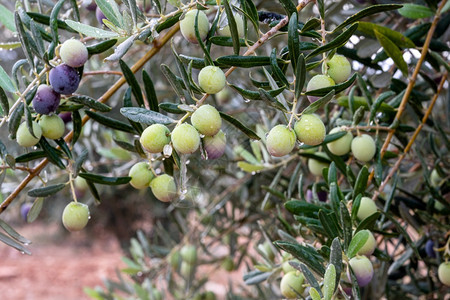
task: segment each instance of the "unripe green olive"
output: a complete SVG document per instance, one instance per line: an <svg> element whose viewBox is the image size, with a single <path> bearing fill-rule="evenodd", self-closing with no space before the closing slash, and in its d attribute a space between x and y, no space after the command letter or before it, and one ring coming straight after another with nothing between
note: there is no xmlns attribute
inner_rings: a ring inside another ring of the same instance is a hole
<svg viewBox="0 0 450 300"><path fill-rule="evenodd" d="M320 75L322 74L318 75L313 76L307 85L307 91L310 91L327 87L332 86L336 85L335 84L334 80L330 77L326 75ZM313 96L308 96L308 99L311 103L316 101L321 97Z"/></svg>
<svg viewBox="0 0 450 300"><path fill-rule="evenodd" d="M327 68L328 66L327 74L333 79L335 83L341 83L347 80L349 77L351 73L352 68L350 63L346 57L341 55L335 54L332 58L332 59L327 62Z"/></svg>
<svg viewBox="0 0 450 300"><path fill-rule="evenodd" d="M181 260L180 252L178 251L174 251L169 257L169 262L172 268L176 270L179 268Z"/></svg>
<svg viewBox="0 0 450 300"><path fill-rule="evenodd" d="M229 272L233 271L234 269L235 268L233 259L230 257L226 257L223 261L221 265L223 269L224 269Z"/></svg>
<svg viewBox="0 0 450 300"><path fill-rule="evenodd" d="M431 186L436 187L438 187L443 179L438 173L436 169L432 169L434 170L431 173L430 178Z"/></svg>
<svg viewBox="0 0 450 300"><path fill-rule="evenodd" d="M90 217L88 205L78 202L71 201L65 208L62 215L62 221L65 228L71 232L75 231L79 231L83 229L87 224Z"/></svg>
<svg viewBox="0 0 450 300"><path fill-rule="evenodd" d="M283 296L287 298L288 299L295 299L299 298L299 293L300 295L303 293L304 289L303 284L304 280L304 276L299 272L295 271L291 271L284 275L281 280L280 285L280 290Z"/></svg>
<svg viewBox="0 0 450 300"><path fill-rule="evenodd" d="M196 151L200 144L200 137L198 132L191 124L183 123L175 128L172 132L171 136L172 144L176 151L182 154L190 154Z"/></svg>
<svg viewBox="0 0 450 300"><path fill-rule="evenodd" d="M322 143L325 137L326 131L324 124L318 116L314 114L305 114L294 124L294 130L297 137L301 142L307 145L313 146L318 145Z"/></svg>
<svg viewBox="0 0 450 300"><path fill-rule="evenodd" d="M354 256L349 262L350 265L356 277L359 286L361 287L365 286L370 283L373 277L374 271L373 272L373 267L371 261L365 256Z"/></svg>
<svg viewBox="0 0 450 300"><path fill-rule="evenodd" d="M195 246L193 245L187 244L189 245L185 245L181 248L180 253L182 260L187 263L192 265L196 264L197 260L197 250Z"/></svg>
<svg viewBox="0 0 450 300"><path fill-rule="evenodd" d="M151 153L159 153L163 151L164 146L170 142L170 131L165 125L159 124L152 124L143 131L140 138L140 142L145 150Z"/></svg>
<svg viewBox="0 0 450 300"><path fill-rule="evenodd" d="M213 66L204 67L199 73L198 78L199 85L207 94L215 94L221 91L225 86L226 82L226 78L224 73L219 67Z"/></svg>
<svg viewBox="0 0 450 300"><path fill-rule="evenodd" d="M216 108L208 104L200 106L192 115L191 118L191 122L194 127L202 134L206 136L213 136L218 133L220 129L222 124L222 120L219 113Z"/></svg>
<svg viewBox="0 0 450 300"><path fill-rule="evenodd" d="M351 149L353 154L355 158L361 161L366 162L370 161L374 156L376 151L376 145L374 141L371 136L366 134L362 134L361 136L358 136L354 138L351 144Z"/></svg>
<svg viewBox="0 0 450 300"><path fill-rule="evenodd" d="M449 286L450 286L450 262L444 262L440 264L438 270L438 277L439 279L444 285Z"/></svg>
<svg viewBox="0 0 450 300"><path fill-rule="evenodd" d="M180 29L182 34L185 39L192 43L197 44L198 42L195 33L195 21L198 11L198 17L197 21L198 25L198 31L202 41L205 39L208 33L209 29L209 22L207 17L205 13L196 9L193 9L186 13L183 20L180 21Z"/></svg>
<svg viewBox="0 0 450 300"><path fill-rule="evenodd" d="M51 115L42 115L39 121L39 126L41 127L43 136L50 139L58 139L62 137L64 133L65 129L65 125L63 120L62 119L62 118L55 114Z"/></svg>
<svg viewBox="0 0 450 300"><path fill-rule="evenodd" d="M309 160L308 158L308 168L311 173L316 176L322 176L322 171L323 169L328 167L330 163L326 163L315 159L310 158ZM329 157L323 152L316 152L315 155L325 158L329 159Z"/></svg>
<svg viewBox="0 0 450 300"><path fill-rule="evenodd" d="M75 188L79 189L83 191L86 191L89 187L86 180L83 178L79 176L77 176L74 181Z"/></svg>
<svg viewBox="0 0 450 300"><path fill-rule="evenodd" d="M279 157L285 156L291 152L295 146L296 136L293 130L288 128L284 125L277 125L271 129L266 138L266 146L268 151L272 156Z"/></svg>
<svg viewBox="0 0 450 300"><path fill-rule="evenodd" d="M363 230L368 232L368 238L364 245L361 247L357 254L360 255L370 256L374 251L376 247L376 241L371 231L367 230Z"/></svg>
<svg viewBox="0 0 450 300"><path fill-rule="evenodd" d="M149 185L154 176L153 172L149 169L149 164L145 162L139 162L132 166L129 172L128 176L131 177L130 183L134 188L139 189L143 189L149 187Z"/></svg>
<svg viewBox="0 0 450 300"><path fill-rule="evenodd" d="M346 131L348 132L343 136L342 137L327 144L327 146L331 153L339 156L347 154L350 151L351 147L351 143L353 139L353 135L350 131ZM332 129L329 133L330 134L331 134L337 133L343 131L342 127L337 127Z"/></svg>
<svg viewBox="0 0 450 300"><path fill-rule="evenodd" d="M24 147L30 147L36 145L39 141L42 135L42 130L40 126L39 126L37 122L33 121L32 124L33 132L35 136L35 137L32 135L28 129L26 122L23 122L19 127L16 134L16 139L18 144Z"/></svg>
<svg viewBox="0 0 450 300"><path fill-rule="evenodd" d="M150 185L152 192L157 199L163 202L169 202L173 200L176 196L177 194L176 185L173 177L169 175L165 174L163 174L156 177L150 181Z"/></svg>
<svg viewBox="0 0 450 300"><path fill-rule="evenodd" d="M371 198L367 197L362 197L360 203L357 214L357 218L360 220L363 220L378 211L375 203Z"/></svg>
<svg viewBox="0 0 450 300"><path fill-rule="evenodd" d="M60 57L63 62L71 67L75 68L83 66L88 59L88 52L87 48L81 41L73 39L65 41L62 45L60 49Z"/></svg>
<svg viewBox="0 0 450 300"><path fill-rule="evenodd" d="M195 265L190 264L182 260L180 270L180 274L186 279L190 278L192 275L194 271L195 267Z"/></svg>
<svg viewBox="0 0 450 300"><path fill-rule="evenodd" d="M266 256L270 261L273 261L275 258L275 254L273 251L271 244L267 241L266 240L263 244L259 244L258 247Z"/></svg>
<svg viewBox="0 0 450 300"><path fill-rule="evenodd" d="M244 28L244 21L241 15L239 14L234 14L234 18L236 23L236 26L238 31L238 35L240 38L244 38L244 33L245 35ZM218 28L218 34L221 36L231 37L231 32L230 27L229 25L225 25L225 26ZM226 14L222 14L223 18L226 19ZM227 24L229 24L228 22L227 20Z"/></svg>

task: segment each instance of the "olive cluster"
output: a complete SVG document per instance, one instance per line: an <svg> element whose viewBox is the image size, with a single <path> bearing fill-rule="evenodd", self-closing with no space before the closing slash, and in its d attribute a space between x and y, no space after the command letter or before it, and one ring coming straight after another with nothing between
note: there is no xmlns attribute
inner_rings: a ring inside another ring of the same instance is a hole
<svg viewBox="0 0 450 300"><path fill-rule="evenodd" d="M59 53L63 63L51 69L48 75L50 85L44 84L39 85L32 101L32 105L35 112L42 115L39 119L39 123L32 121L32 133L29 129L25 122L20 125L17 132L17 141L19 145L26 147L33 146L37 144L42 136L51 139L58 139L62 137L64 133L65 127L63 119L55 113L59 106L61 98L61 94L66 95L72 94L78 89L80 78L77 68L82 67L88 59L88 51L85 45L79 40L71 39L66 41L61 45Z"/></svg>
<svg viewBox="0 0 450 300"><path fill-rule="evenodd" d="M141 133L140 142L143 148L148 152L154 154L163 152L164 148L170 144L179 154L191 154L197 151L200 146L201 141L203 140L203 147L208 159L215 159L220 157L224 154L226 145L226 137L223 131L221 130L222 120L219 113L216 108L207 104L199 107L191 116L191 124L183 123L178 125L170 132L169 128L162 124L152 124ZM176 195L176 186L173 177L166 174L155 177L150 167L147 163L142 162L135 165L130 169L129 176L132 178L130 182L133 187L140 189L150 186L155 197L160 200L166 202L172 201Z"/></svg>

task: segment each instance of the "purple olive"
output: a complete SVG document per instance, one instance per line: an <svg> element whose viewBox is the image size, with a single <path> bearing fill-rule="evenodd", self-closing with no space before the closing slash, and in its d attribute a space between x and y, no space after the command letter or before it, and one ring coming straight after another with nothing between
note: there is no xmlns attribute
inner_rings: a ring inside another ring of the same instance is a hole
<svg viewBox="0 0 450 300"><path fill-rule="evenodd" d="M72 121L72 113L70 112L61 112L59 115L64 122L66 125L67 123Z"/></svg>
<svg viewBox="0 0 450 300"><path fill-rule="evenodd" d="M76 69L69 66L65 64L61 64L51 70L49 74L49 79L50 83L55 91L61 94L71 94L76 91L79 85L80 77Z"/></svg>
<svg viewBox="0 0 450 300"><path fill-rule="evenodd" d="M60 101L60 94L54 91L51 86L45 84L41 84L38 88L34 98L33 97L32 104L34 109L37 113L42 114L48 114L54 112L58 108Z"/></svg>
<svg viewBox="0 0 450 300"><path fill-rule="evenodd" d="M425 245L425 251L428 256L428 257L435 258L436 258L436 253L434 249L434 241L430 239L430 240L427 241Z"/></svg>
<svg viewBox="0 0 450 300"><path fill-rule="evenodd" d="M104 23L103 24L103 19L104 19L108 20L107 19L103 12L102 12L98 6L97 7L95 13L97 19L100 24L103 25Z"/></svg>
<svg viewBox="0 0 450 300"><path fill-rule="evenodd" d="M27 217L28 213L30 210L32 206L32 203L27 203L29 202L22 204L21 209L20 207L20 212L22 217L24 221L27 221Z"/></svg>
<svg viewBox="0 0 450 300"><path fill-rule="evenodd" d="M95 1L93 0L84 0L82 4L87 10L91 11L95 11L97 7L97 5Z"/></svg>

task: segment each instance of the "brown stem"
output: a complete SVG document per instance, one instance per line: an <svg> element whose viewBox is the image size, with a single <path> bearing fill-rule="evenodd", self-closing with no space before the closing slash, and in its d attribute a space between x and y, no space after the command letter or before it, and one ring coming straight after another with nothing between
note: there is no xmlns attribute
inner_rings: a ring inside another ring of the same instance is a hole
<svg viewBox="0 0 450 300"><path fill-rule="evenodd" d="M163 36L157 40L152 49L151 49L140 59L131 67L131 71L134 73L144 66L144 64L154 56L170 39L174 34L178 32L179 28L179 23L177 23ZM44 159L33 169L28 172L30 172L15 189L0 205L0 215L17 196L27 185L30 181L40 173L48 163L48 159ZM107 102L112 95L126 82L126 79L122 76L117 82L98 99L99 102L103 103ZM64 139L67 144L72 140L74 132L72 130L66 135ZM85 115L82 120L82 127L90 119L89 116Z"/></svg>
<svg viewBox="0 0 450 300"><path fill-rule="evenodd" d="M379 188L374 194L372 198L376 199L378 195L382 192L387 184L395 173L399 168L403 159L404 159L414 143L418 135L429 117L431 113L435 103L439 95L442 90L448 74L447 71L442 78L438 87L438 89L433 98L427 110L420 123L413 134L413 135L405 148L403 152L399 157L397 161L388 174L382 183Z"/></svg>
<svg viewBox="0 0 450 300"><path fill-rule="evenodd" d="M429 46L436 27L441 15L441 11L445 4L446 4L447 0L441 1L441 3L437 11L427 35L426 39L421 52L421 56L417 63L412 76L409 81L400 105L394 120L393 124L399 123L402 115L406 107L408 100L413 89L418 75L422 65L428 52ZM380 151L381 160L383 158L385 153L396 130L394 127L389 132L383 145ZM374 175L374 170L371 171L368 182L369 184L372 180Z"/></svg>

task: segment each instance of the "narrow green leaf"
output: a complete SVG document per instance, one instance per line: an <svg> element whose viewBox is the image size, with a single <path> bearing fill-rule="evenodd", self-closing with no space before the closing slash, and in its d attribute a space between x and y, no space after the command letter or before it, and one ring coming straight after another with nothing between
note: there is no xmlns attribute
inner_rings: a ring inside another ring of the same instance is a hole
<svg viewBox="0 0 450 300"><path fill-rule="evenodd" d="M99 54L104 52L111 48L112 47L117 43L117 39L110 39L88 46L87 47L87 48L89 55Z"/></svg>
<svg viewBox="0 0 450 300"><path fill-rule="evenodd" d="M349 245L352 237L352 227L351 218L347 208L344 202L342 200L340 203L340 215L341 225L343 229L344 237L344 250L347 251Z"/></svg>
<svg viewBox="0 0 450 300"><path fill-rule="evenodd" d="M179 104L173 103L164 102L159 104L159 108L160 108L165 111L170 113L177 114L181 114L185 113L185 111L179 108Z"/></svg>
<svg viewBox="0 0 450 300"><path fill-rule="evenodd" d="M375 30L385 36L400 48L415 48L415 44L412 40L401 33L384 26L368 22L358 22L358 31L361 31L365 35L371 37L376 38Z"/></svg>
<svg viewBox="0 0 450 300"><path fill-rule="evenodd" d="M315 29L321 25L321 21L319 19L315 18L311 18L302 26L301 31L304 32Z"/></svg>
<svg viewBox="0 0 450 300"><path fill-rule="evenodd" d="M22 48L26 58L27 58L28 62L32 68L34 68L33 53L32 55L31 49L30 42L28 38L29 35L26 34L22 21L18 12L16 11L14 14L14 16L16 27L18 33L19 39L22 44ZM6 89L3 85L2 87Z"/></svg>
<svg viewBox="0 0 450 300"><path fill-rule="evenodd" d="M305 213L318 213L320 209L324 209L322 207L314 204L303 201L296 200L292 200L290 201L289 201L284 204L287 210L293 214L296 215L302 215Z"/></svg>
<svg viewBox="0 0 450 300"><path fill-rule="evenodd" d="M109 112L111 109L111 107L96 100L88 96L81 95L79 96L73 96L67 99L69 101L82 104L87 107L94 109L100 112Z"/></svg>
<svg viewBox="0 0 450 300"><path fill-rule="evenodd" d="M324 213L323 210L320 210L318 214L319 221L330 239L332 239L338 236L339 236L339 230L330 218L328 214Z"/></svg>
<svg viewBox="0 0 450 300"><path fill-rule="evenodd" d="M285 10L288 16L291 16L291 18L294 13L297 13L296 7L292 1L293 0L278 0Z"/></svg>
<svg viewBox="0 0 450 300"><path fill-rule="evenodd" d="M285 76L283 72L278 65L276 55L276 49L274 48L271 53L270 57L271 67L274 77L281 82L287 87L289 87L289 83Z"/></svg>
<svg viewBox="0 0 450 300"><path fill-rule="evenodd" d="M119 185L128 183L131 179L131 177L107 177L105 176L88 173L79 173L79 176L89 181L100 184L109 185Z"/></svg>
<svg viewBox="0 0 450 300"><path fill-rule="evenodd" d="M52 40L53 44L55 45L59 44L58 27L58 19L57 19L59 12L61 8L65 2L65 0L59 0L52 8L52 9L49 20L50 30L51 28Z"/></svg>
<svg viewBox="0 0 450 300"><path fill-rule="evenodd" d="M17 231L4 221L0 219L0 226L9 236L13 238L19 242L23 244L29 244L32 242L18 233Z"/></svg>
<svg viewBox="0 0 450 300"><path fill-rule="evenodd" d="M307 106L302 112L302 114L311 114L318 110L319 109L324 106L332 100L335 94L335 92L336 91L332 90L330 92L321 98Z"/></svg>
<svg viewBox="0 0 450 300"><path fill-rule="evenodd" d="M256 7L252 0L241 0L241 6L245 14L244 15L248 16L255 29L255 32L259 32L259 21L258 12Z"/></svg>
<svg viewBox="0 0 450 300"><path fill-rule="evenodd" d="M367 230L361 230L354 235L351 241L347 251L347 257L350 259L354 257L358 252L365 244L367 241L369 237L369 231Z"/></svg>
<svg viewBox="0 0 450 300"><path fill-rule="evenodd" d="M308 54L305 59L307 60L330 50L344 46L346 44L358 27L358 24L354 24L334 39L326 44L317 48Z"/></svg>
<svg viewBox="0 0 450 300"><path fill-rule="evenodd" d="M330 263L334 265L336 270L335 290L337 289L340 279L341 274L343 269L342 250L341 246L340 239L336 237L336 238L333 239L331 246L330 259Z"/></svg>
<svg viewBox="0 0 450 300"><path fill-rule="evenodd" d="M304 94L308 95L317 96L323 97L324 96L332 90L334 90L335 94L336 94L346 89L353 84L354 80L355 82L357 75L355 72L351 78L344 82L336 85L324 88L309 91Z"/></svg>
<svg viewBox="0 0 450 300"><path fill-rule="evenodd" d="M366 166L363 166L360 171L357 177L356 182L354 186L353 193L353 199L355 199L357 195L362 194L364 195L365 190L366 192L367 187L369 172Z"/></svg>
<svg viewBox="0 0 450 300"><path fill-rule="evenodd" d="M231 37L221 36L214 36L210 38L209 37L209 42L210 42L215 45L227 47L232 47L233 45L233 41ZM239 45L244 47L247 46L247 42L249 45L253 45L255 43L254 42L240 38L239 41Z"/></svg>
<svg viewBox="0 0 450 300"><path fill-rule="evenodd" d="M336 31L340 30L348 25L352 24L361 19L367 16L387 11L394 10L398 9L402 7L402 5L394 4L381 4L379 5L374 5L366 8L353 15L348 18L342 23L334 29L332 33L336 32Z"/></svg>
<svg viewBox="0 0 450 300"><path fill-rule="evenodd" d="M14 19L14 14L2 4L0 4L0 23L2 23L6 28L12 32L16 32L15 24Z"/></svg>
<svg viewBox="0 0 450 300"><path fill-rule="evenodd" d="M300 267L303 274L311 286L311 288L316 290L319 295L319 297L322 297L323 295L318 282L313 274L305 264L300 264Z"/></svg>
<svg viewBox="0 0 450 300"><path fill-rule="evenodd" d="M321 297L319 293L318 294L318 290L313 287L311 287L309 291L310 296L312 300L321 300Z"/></svg>
<svg viewBox="0 0 450 300"><path fill-rule="evenodd" d="M222 112L219 112L221 117L226 121L233 125L238 129L240 130L250 138L255 140L259 140L260 138L255 132L247 127L242 123L238 120L233 117Z"/></svg>
<svg viewBox="0 0 450 300"><path fill-rule="evenodd" d="M146 96L151 110L157 112L159 111L158 102L153 82L148 73L144 70L142 73L142 77L144 85Z"/></svg>
<svg viewBox="0 0 450 300"><path fill-rule="evenodd" d="M115 1L105 0L95 0L96 3L99 8L110 22L111 22L117 27L122 28L123 26L123 19L121 14L120 13L119 8L116 2Z"/></svg>
<svg viewBox="0 0 450 300"><path fill-rule="evenodd" d="M145 109L146 108L128 107L124 107L120 109L120 113L132 121L137 122L148 125L157 124L163 124L167 125L175 122L172 118L157 112Z"/></svg>
<svg viewBox="0 0 450 300"><path fill-rule="evenodd" d="M88 157L88 150L86 149L84 149L81 154L77 157L73 165L73 175L76 177L80 171L84 162L85 162Z"/></svg>
<svg viewBox="0 0 450 300"><path fill-rule="evenodd" d="M72 112L73 133L73 137L71 143L73 145L75 144L79 137L81 133L82 127L82 121L81 116L78 110Z"/></svg>
<svg viewBox="0 0 450 300"><path fill-rule="evenodd" d="M178 78L170 69L167 65L163 64L161 64L161 70L164 75L169 82L171 86L178 96L185 103L184 86L182 79L178 80Z"/></svg>
<svg viewBox="0 0 450 300"><path fill-rule="evenodd" d="M27 249L21 244L17 242L8 236L2 233L0 233L0 241L8 245L25 254L31 255L31 252Z"/></svg>
<svg viewBox="0 0 450 300"><path fill-rule="evenodd" d="M9 102L5 92L4 92L3 88L0 87L0 105L4 115L6 116L9 115Z"/></svg>
<svg viewBox="0 0 450 300"><path fill-rule="evenodd" d="M222 3L224 5L226 14L227 15L228 25L230 29L231 36L233 43L233 47L234 53L235 55L239 55L240 49L239 35L235 18L234 19L234 14L231 8L228 0L223 0Z"/></svg>
<svg viewBox="0 0 450 300"><path fill-rule="evenodd" d="M42 209L44 201L44 198L37 198L34 202L27 215L27 222L30 223L34 222L36 220L40 213Z"/></svg>
<svg viewBox="0 0 450 300"><path fill-rule="evenodd" d="M120 60L128 51L133 45L138 36L134 35L131 35L117 46L112 54L105 58L104 61L107 61L112 62Z"/></svg>
<svg viewBox="0 0 450 300"><path fill-rule="evenodd" d="M102 39L103 38L114 38L120 36L116 33L111 31L108 31L77 22L70 20L65 20L66 24L76 31L90 37Z"/></svg>
<svg viewBox="0 0 450 300"><path fill-rule="evenodd" d="M318 259L319 255L315 256L306 247L301 245L283 241L277 241L273 243L279 248L291 254L307 266L313 271L320 276L324 276L325 272L325 269L321 263Z"/></svg>
<svg viewBox="0 0 450 300"><path fill-rule="evenodd" d="M294 70L297 70L297 59L299 58L300 52L299 42L298 27L298 18L296 10L294 11L290 17L288 27L288 42L289 54L292 62L292 66Z"/></svg>
<svg viewBox="0 0 450 300"><path fill-rule="evenodd" d="M302 52L298 57L297 62L297 66L295 74L295 95L296 99L300 99L306 78L306 66L304 56Z"/></svg>
<svg viewBox="0 0 450 300"><path fill-rule="evenodd" d="M403 16L412 19L416 19L427 18L432 16L436 13L433 10L426 6L422 5L408 3L404 3L402 8L398 9L398 12Z"/></svg>
<svg viewBox="0 0 450 300"><path fill-rule="evenodd" d="M120 60L119 59L119 64L122 71L127 82L131 88L134 96L139 106L143 107L144 106L144 102L142 92L138 82L136 78L131 70L124 61Z"/></svg>
<svg viewBox="0 0 450 300"><path fill-rule="evenodd" d="M23 102L20 102L16 109L12 112L10 118L9 116L8 129L9 133L12 139L15 139L17 130L19 128L22 118L24 111L23 106Z"/></svg>
<svg viewBox="0 0 450 300"><path fill-rule="evenodd" d="M54 194L58 192L64 188L67 185L63 183L59 184L51 185L45 187L33 189L28 192L28 196L33 197L46 197Z"/></svg>
<svg viewBox="0 0 450 300"><path fill-rule="evenodd" d="M253 100L262 100L261 93L258 91L253 91L244 89L237 86L233 84L230 84L230 87L237 91L238 93L246 99ZM272 90L264 91L272 97L275 97L282 93L285 89L284 85L283 87L279 88L275 90Z"/></svg>
<svg viewBox="0 0 450 300"><path fill-rule="evenodd" d="M46 154L48 160L58 167L63 170L66 168L60 157L61 152L60 152L49 144L47 140L43 137L42 137L39 142L40 147L41 147Z"/></svg>
<svg viewBox="0 0 450 300"><path fill-rule="evenodd" d="M336 270L334 265L333 264L329 264L325 272L324 281L323 291L324 295L324 300L331 300L332 296L333 296L336 285Z"/></svg>
<svg viewBox="0 0 450 300"><path fill-rule="evenodd" d="M319 12L321 19L324 19L325 17L325 9L324 0L318 0L316 1L319 11Z"/></svg>
<svg viewBox="0 0 450 300"><path fill-rule="evenodd" d="M180 12L168 18L163 22L159 24L155 27L156 32L160 33L163 30L171 27L176 24L179 20L179 19L182 14L181 10Z"/></svg>
<svg viewBox="0 0 450 300"><path fill-rule="evenodd" d="M216 61L218 64L229 67L234 66L244 68L249 68L253 67L266 66L270 65L270 56L247 56L231 55L226 56L217 57ZM284 60L278 59L277 62L280 63L286 63Z"/></svg>
<svg viewBox="0 0 450 300"><path fill-rule="evenodd" d="M392 58L396 66L400 69L404 76L408 76L408 67L403 57L403 54L396 44L387 37L380 33L376 30L374 30L376 36L381 45L388 55L388 56Z"/></svg>
<svg viewBox="0 0 450 300"><path fill-rule="evenodd" d="M103 125L104 125L110 128L122 131L131 133L135 133L135 132L134 128L130 125L121 121L105 116L101 114L86 110L85 112L89 117Z"/></svg>

